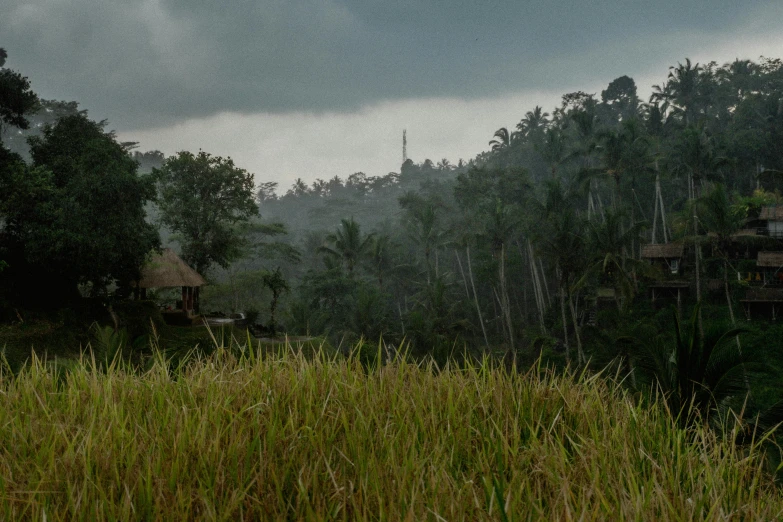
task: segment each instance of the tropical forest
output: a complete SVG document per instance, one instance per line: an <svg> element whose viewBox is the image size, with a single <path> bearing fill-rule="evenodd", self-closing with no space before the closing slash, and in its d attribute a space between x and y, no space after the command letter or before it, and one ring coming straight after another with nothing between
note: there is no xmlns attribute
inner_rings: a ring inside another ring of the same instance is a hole
<svg viewBox="0 0 783 522"><path fill-rule="evenodd" d="M209 150L162 152L119 140L109 121L96 121L75 101L43 100L7 52L0 50L0 515L4 519L492 520L547 519L773 520L783 515L783 235L783 61L776 58L699 63L686 58L659 72L659 84L639 86L628 75L610 79L600 92L564 92L558 106L507 107L518 123L487 135L483 153L467 158L410 158L405 129L399 128L400 169L381 176L354 173L280 186Z"/></svg>

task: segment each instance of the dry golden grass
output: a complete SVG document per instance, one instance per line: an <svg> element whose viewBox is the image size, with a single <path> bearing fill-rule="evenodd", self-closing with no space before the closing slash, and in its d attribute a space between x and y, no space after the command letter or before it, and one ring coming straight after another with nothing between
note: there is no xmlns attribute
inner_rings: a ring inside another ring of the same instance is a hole
<svg viewBox="0 0 783 522"><path fill-rule="evenodd" d="M707 430L680 431L661 407L637 404L604 378L578 378L543 372L516 374L484 364L466 369L424 367L400 362L369 371L354 359L307 358L293 353L277 357L236 358L223 349L174 373L160 360L142 375L115 367L99 372L88 363L75 364L65 373L35 360L16 376L4 373L0 387L0 519L9 520L443 520L774 520L783 517L783 495L763 472L760 453L753 448L740 451Z"/></svg>

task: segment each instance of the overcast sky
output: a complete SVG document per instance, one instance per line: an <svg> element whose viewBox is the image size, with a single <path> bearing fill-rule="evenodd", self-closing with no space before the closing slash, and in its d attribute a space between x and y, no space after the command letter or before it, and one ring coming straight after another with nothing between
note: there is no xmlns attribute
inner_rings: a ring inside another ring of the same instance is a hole
<svg viewBox="0 0 783 522"><path fill-rule="evenodd" d="M612 79L625 74L634 78L645 98L652 84L664 81L668 67L689 57L695 61L730 61L736 58L783 57L783 1L689 0L537 0L430 1L357 0L4 0L0 12L0 45L10 53L6 66L26 74L42 98L78 101L96 119L107 119L123 141L139 141L141 150L161 149L166 153L198 149L233 158L238 165L256 174L257 181L278 181L285 190L297 176L309 181L361 171L374 176L400 170L402 128L408 129L408 152L413 161L468 158L485 149L496 128L513 125L537 104L551 111L564 93L576 90L599 93Z"/></svg>

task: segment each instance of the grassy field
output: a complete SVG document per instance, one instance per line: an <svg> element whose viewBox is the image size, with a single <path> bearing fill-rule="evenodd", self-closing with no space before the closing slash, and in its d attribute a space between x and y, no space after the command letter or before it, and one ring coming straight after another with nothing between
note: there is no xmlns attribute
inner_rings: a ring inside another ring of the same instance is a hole
<svg viewBox="0 0 783 522"><path fill-rule="evenodd" d="M160 358L142 372L119 369L93 370L91 362L51 365L34 360L16 375L4 371L0 385L0 520L553 520L773 520L783 518L783 494L764 471L759 446L738 448L706 430L679 431L662 407L638 403L604 377L562 377L542 370L522 375L485 365L460 369L426 367L399 362L368 370L355 358L304 357L301 353L241 357L219 348L208 357L175 367Z"/></svg>

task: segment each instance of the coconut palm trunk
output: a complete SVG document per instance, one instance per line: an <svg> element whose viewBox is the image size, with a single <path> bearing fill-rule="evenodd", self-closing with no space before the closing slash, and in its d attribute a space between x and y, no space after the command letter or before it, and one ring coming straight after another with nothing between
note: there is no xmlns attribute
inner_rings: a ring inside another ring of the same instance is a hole
<svg viewBox="0 0 783 522"><path fill-rule="evenodd" d="M561 318L563 330L563 338L566 355L566 360L570 363L570 348L568 334L568 325L566 317L566 282L563 280L562 273L558 268L559 282L559 295L561 314Z"/></svg>
<svg viewBox="0 0 783 522"><path fill-rule="evenodd" d="M728 277L728 261L724 256L723 263L723 270L724 288L727 301L728 308L732 325L736 324L735 316L734 312L729 288ZM738 342L739 344L739 340L737 336Z"/></svg>
<svg viewBox="0 0 783 522"><path fill-rule="evenodd" d="M654 204L653 223L651 235L651 244L657 244L657 226L659 210L658 199L658 194L657 190L658 186L658 176L656 172L656 186L654 198Z"/></svg>
<svg viewBox="0 0 783 522"><path fill-rule="evenodd" d="M573 323L575 336L577 344L577 352L578 362L582 364L586 362L582 347L581 340L577 318L574 305L573 296L569 295L568 298L572 321Z"/></svg>
<svg viewBox="0 0 783 522"><path fill-rule="evenodd" d="M697 238L694 242L695 246L695 271L697 304L699 305L697 312L698 316L697 319L700 337L702 340L704 337L703 321L702 317L701 308L702 299L700 270L701 246ZM694 237L696 237L698 233L698 218L696 205L694 198L692 208L692 214L694 233Z"/></svg>
<svg viewBox="0 0 783 522"><path fill-rule="evenodd" d="M729 266L728 261L724 254L723 263L723 269L724 289L731 322L734 328L736 325L736 321L732 303L728 280L728 270ZM742 345L738 334L735 338L739 353L742 355ZM745 376L745 383L749 390L749 383L746 374ZM743 367L743 373L744 371L744 365Z"/></svg>
<svg viewBox="0 0 783 522"><path fill-rule="evenodd" d="M506 324L509 338L510 348L513 353L514 349L514 336L509 297L508 294L505 269L505 243L502 243L501 246L499 268L499 275L500 289L501 305Z"/></svg>
<svg viewBox="0 0 783 522"><path fill-rule="evenodd" d="M548 306L551 306L552 303L548 283L546 278L542 260L539 258L538 268L537 273L537 277L539 277L543 282L543 289L546 293L546 301ZM531 251L532 253L532 247L530 247ZM542 285L538 285L541 287Z"/></svg>
<svg viewBox="0 0 783 522"><path fill-rule="evenodd" d="M468 267L468 271L473 292L474 300L476 308L479 321L487 348L489 348L488 338L484 322L482 317L481 310L478 299L475 285L472 270L472 266L469 245L466 248L467 259Z"/></svg>
<svg viewBox="0 0 783 522"><path fill-rule="evenodd" d="M467 280L461 261L458 251L454 249L455 256L457 261L458 267L459 268L467 298L470 299L470 293L468 287Z"/></svg>
<svg viewBox="0 0 783 522"><path fill-rule="evenodd" d="M665 211L662 194L660 179L660 173L656 159L655 169L656 173L655 182L654 213L652 235L652 244L657 244L657 233L658 217L660 212L661 224L661 229L664 243L668 243L667 229Z"/></svg>
<svg viewBox="0 0 783 522"><path fill-rule="evenodd" d="M544 315L546 307L542 290L541 289L540 281L538 280L535 259L532 252L532 248L528 240L528 248L527 255L531 276L531 280L538 313L539 321L542 331L546 334L547 331L544 320ZM522 253L521 245L517 244L520 251L520 255L524 257Z"/></svg>

